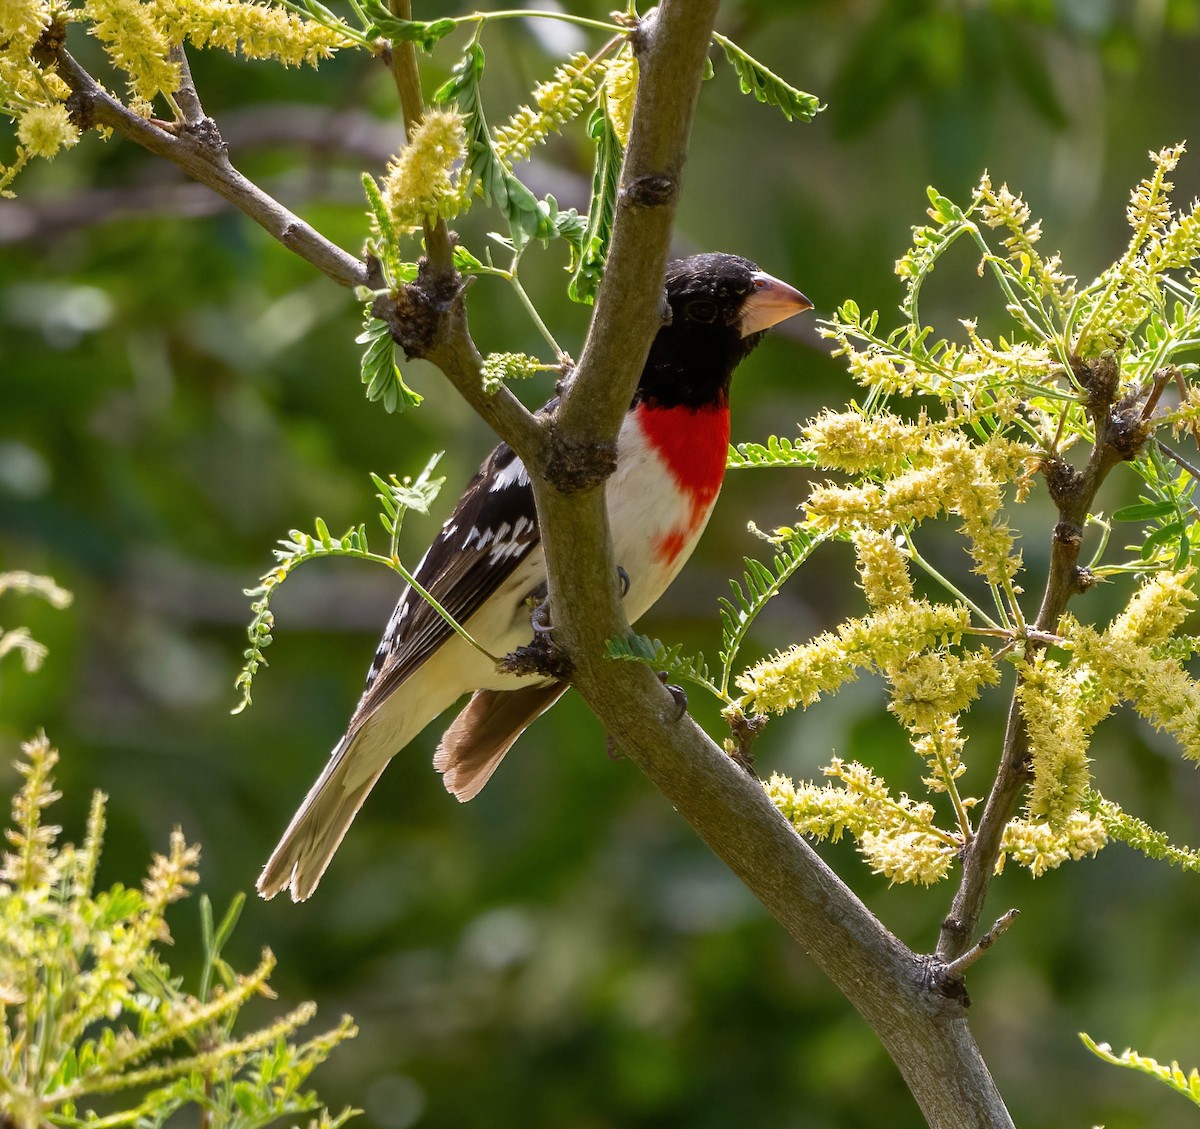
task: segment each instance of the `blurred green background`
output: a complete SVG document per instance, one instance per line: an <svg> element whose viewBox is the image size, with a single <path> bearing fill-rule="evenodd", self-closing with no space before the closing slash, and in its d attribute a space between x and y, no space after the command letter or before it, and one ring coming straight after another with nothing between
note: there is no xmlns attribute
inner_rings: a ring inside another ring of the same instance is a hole
<svg viewBox="0 0 1200 1129"><path fill-rule="evenodd" d="M405 375L428 398L421 410L393 418L363 399L357 369L358 304L202 190L130 145L89 136L74 150L21 176L17 201L0 201L0 568L48 572L77 595L68 613L10 596L0 606L0 623L28 625L52 650L40 674L0 667L0 777L9 792L17 743L43 725L62 751L60 820L79 837L91 788L111 794L111 828L101 880L132 882L175 824L204 845L204 887L220 909L248 888L345 723L398 589L391 574L347 562L305 566L275 599L278 632L248 714L229 716L249 612L243 592L270 563L274 540L322 515L335 531L375 517L368 471L409 473L443 447L448 487L434 519L409 518L403 548L414 561L493 440L434 372L414 363ZM478 801L460 808L429 768L435 725L386 772L311 903L249 903L229 954L244 967L268 944L279 956L279 1005L315 997L328 1024L349 1010L362 1033L316 1075L329 1103L363 1108L362 1129L768 1125L793 1129L922 1124L901 1080L863 1023L628 762L609 760L601 727L571 696L529 732ZM724 4L719 27L830 108L804 127L740 95L723 61L702 95L677 230L678 250L735 250L803 289L825 316L846 296L890 314L901 295L891 267L924 214L927 184L963 202L983 169L1025 193L1072 272L1088 279L1122 250L1127 189L1149 170L1146 152L1197 134L1200 7L1194 0L858 0L842 3L748 1ZM989 916L1017 905L1023 918L970 976L973 1028L1020 1126L1194 1126L1196 1110L1150 1081L1102 1065L1078 1044L1077 1030L1166 1059L1200 1062L1200 891L1196 882L1116 847L1035 881L1013 867L993 887ZM399 136L394 91L383 69L349 53L313 73L195 53L197 84L238 165L346 248L360 248L365 230L358 170L380 171ZM806 487L802 474L760 470L734 475L695 559L641 629L716 653L716 601L757 543L744 527L789 521ZM757 748L761 770L812 776L834 754L868 760L898 787L919 788L920 770L871 678L802 715L771 723ZM734 439L794 434L800 420L857 394L806 320L774 334L738 374ZM1147 728L1120 716L1102 726L1093 752L1101 787L1129 810L1194 843L1200 791L1194 769ZM849 551L825 548L760 621L748 659L859 611ZM488 30L487 110L498 123L553 67L557 45L585 46L572 31L518 21ZM952 890L888 889L844 844L821 851L908 945L931 948ZM470 293L471 321L481 349L536 350L539 342L507 289L484 279ZM527 255L526 281L563 344L578 350L588 313L563 298L562 249ZM551 144L527 178L566 205L585 206L591 158L575 133ZM927 298L926 314L949 334L959 318L997 311L967 252ZM982 791L999 742L1003 702L997 693L973 713L974 788ZM1033 506L1023 542L1032 607L1049 543L1046 509ZM187 902L174 913L178 967L195 967L198 910ZM456 60L455 38L441 45L424 74L429 91ZM1176 177L1182 202L1200 188L1200 156L1185 158ZM1084 618L1112 613L1121 592L1100 592L1075 610ZM477 252L495 218L473 213L461 230ZM952 571L967 561L951 537L930 551ZM719 718L695 693L692 708L719 735ZM94 44L79 40L76 53L103 73ZM1133 497L1127 480L1114 485L1106 509ZM576 3L570 9L604 17L608 3ZM459 9L418 2L418 17Z"/></svg>

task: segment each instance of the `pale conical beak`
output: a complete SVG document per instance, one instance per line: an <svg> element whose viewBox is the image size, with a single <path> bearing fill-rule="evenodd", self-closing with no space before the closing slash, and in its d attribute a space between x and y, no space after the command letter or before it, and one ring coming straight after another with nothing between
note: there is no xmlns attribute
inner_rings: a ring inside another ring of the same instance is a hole
<svg viewBox="0 0 1200 1129"><path fill-rule="evenodd" d="M813 308L813 304L801 292L763 271L755 271L752 276L756 290L745 300L739 320L742 337L765 330L800 312Z"/></svg>

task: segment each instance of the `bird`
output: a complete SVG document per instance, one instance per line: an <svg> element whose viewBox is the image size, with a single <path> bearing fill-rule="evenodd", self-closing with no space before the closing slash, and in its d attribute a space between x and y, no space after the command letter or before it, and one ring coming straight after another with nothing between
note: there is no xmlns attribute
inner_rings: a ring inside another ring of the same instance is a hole
<svg viewBox="0 0 1200 1129"><path fill-rule="evenodd" d="M615 470L605 485L615 563L621 574L625 615L633 623L654 604L683 567L710 518L724 475L730 433L729 388L735 368L760 342L768 328L813 306L801 292L739 256L711 251L667 264L664 321L652 342L635 394L618 432ZM472 696L442 736L433 761L448 792L464 803L477 795L521 733L562 695L567 684L541 674L507 674L457 634L411 586L403 590L373 659L361 698L340 741L261 872L256 889L266 899L287 889L295 902L309 899L365 799L393 756L463 695ZM529 643L535 634L530 608L546 590L546 571L530 477L520 458L502 442L488 456L414 572L415 578L489 654L502 657Z"/></svg>

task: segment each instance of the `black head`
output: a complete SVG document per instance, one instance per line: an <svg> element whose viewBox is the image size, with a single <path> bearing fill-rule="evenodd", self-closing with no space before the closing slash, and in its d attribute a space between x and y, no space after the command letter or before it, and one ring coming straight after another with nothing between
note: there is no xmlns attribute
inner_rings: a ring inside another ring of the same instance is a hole
<svg viewBox="0 0 1200 1129"><path fill-rule="evenodd" d="M723 253L705 253L669 263L665 276L665 294L671 321L659 330L650 351L635 399L665 406L702 407L726 402L730 380L737 364L756 347L768 327L812 306L800 292L762 271L753 261Z"/></svg>

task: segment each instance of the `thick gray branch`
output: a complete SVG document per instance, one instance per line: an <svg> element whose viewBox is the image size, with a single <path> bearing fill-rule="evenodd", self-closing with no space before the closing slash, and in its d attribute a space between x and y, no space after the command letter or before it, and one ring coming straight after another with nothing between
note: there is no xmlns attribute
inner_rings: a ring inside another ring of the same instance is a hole
<svg viewBox="0 0 1200 1129"><path fill-rule="evenodd" d="M870 913L772 806L758 781L748 776L688 718L675 722L676 704L647 668L605 660L605 641L629 630L620 603L602 483L604 466L658 324L660 292L671 222L715 3L664 0L652 29L641 40L638 102L604 283L576 377L558 413L546 473L533 475L548 570L554 637L571 662L573 683L623 749L709 845L805 949L874 1028L901 1071L931 1126L941 1129L991 1129L1012 1124L966 1024L962 983L942 976L937 962L915 956ZM641 194L648 184L664 189L656 195Z"/></svg>
<svg viewBox="0 0 1200 1129"><path fill-rule="evenodd" d="M601 287L588 336L573 380L558 413L560 442L571 449L563 452L569 462L612 443L635 388L651 342L661 323L661 294L673 218L679 194L704 57L708 49L718 5L716 0L678 0L661 4L655 16L641 25L633 39L640 67L638 92L605 272L621 279L620 286Z"/></svg>

